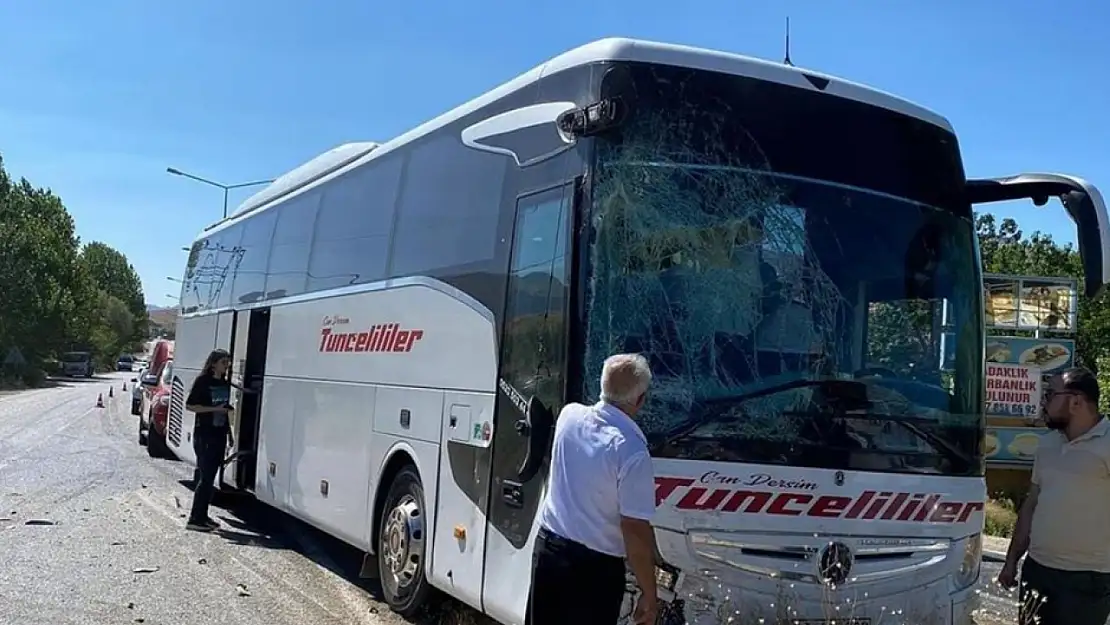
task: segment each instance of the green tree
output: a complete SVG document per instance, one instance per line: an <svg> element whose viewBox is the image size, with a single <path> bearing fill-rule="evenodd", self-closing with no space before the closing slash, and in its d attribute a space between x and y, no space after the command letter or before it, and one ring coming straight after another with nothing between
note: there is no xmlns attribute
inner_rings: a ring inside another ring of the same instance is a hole
<svg viewBox="0 0 1110 625"><path fill-rule="evenodd" d="M48 189L36 188L27 179L13 180L0 161L0 359L12 348L18 348L27 362L26 366L0 368L0 386L41 382L48 361L69 350L92 350L104 364L145 337L146 310L138 277L124 255L102 243L89 244L82 253L73 220L61 200Z"/></svg>
<svg viewBox="0 0 1110 625"><path fill-rule="evenodd" d="M93 284L98 288L116 300L122 303L130 314L130 332L128 336L130 344L137 344L146 339L149 320L139 276L124 254L101 242L92 242L85 245L81 255L82 262ZM101 304L107 301L102 299Z"/></svg>
<svg viewBox="0 0 1110 625"><path fill-rule="evenodd" d="M99 291L96 300L97 317L94 321L90 335L91 348L99 361L107 364L114 362L118 355L127 351L132 351L132 335L134 331L134 317L122 301L104 291Z"/></svg>
<svg viewBox="0 0 1110 625"><path fill-rule="evenodd" d="M58 198L48 190L36 189L25 179L14 184L0 163L0 294L0 346L6 355L8 348L17 347L34 365L44 356L64 348L76 303L73 289L77 274L77 240L72 219Z"/></svg>

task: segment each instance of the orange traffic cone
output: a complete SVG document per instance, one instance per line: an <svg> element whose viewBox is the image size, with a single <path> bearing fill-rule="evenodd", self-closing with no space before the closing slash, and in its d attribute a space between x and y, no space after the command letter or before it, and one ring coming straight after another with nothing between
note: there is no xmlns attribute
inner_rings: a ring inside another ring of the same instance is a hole
<svg viewBox="0 0 1110 625"><path fill-rule="evenodd" d="M98 394L96 405L97 408L104 408L103 399L102 394Z"/></svg>
<svg viewBox="0 0 1110 625"><path fill-rule="evenodd" d="M122 391L125 392L127 391L127 386L125 381L122 385Z"/></svg>
<svg viewBox="0 0 1110 625"><path fill-rule="evenodd" d="M113 393L113 388L115 387L111 387L110 386L108 395L110 399L111 398L114 396Z"/></svg>

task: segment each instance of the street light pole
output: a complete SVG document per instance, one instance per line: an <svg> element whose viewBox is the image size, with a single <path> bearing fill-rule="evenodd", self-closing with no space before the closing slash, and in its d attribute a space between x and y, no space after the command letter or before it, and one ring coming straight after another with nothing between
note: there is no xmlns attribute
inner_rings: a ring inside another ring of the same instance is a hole
<svg viewBox="0 0 1110 625"><path fill-rule="evenodd" d="M228 215L229 190L273 183L273 179L260 180L233 184L228 185L200 177L180 170L172 167L167 167L166 172L172 175L180 176L191 179L198 182L219 188L223 190L223 218L226 219Z"/></svg>

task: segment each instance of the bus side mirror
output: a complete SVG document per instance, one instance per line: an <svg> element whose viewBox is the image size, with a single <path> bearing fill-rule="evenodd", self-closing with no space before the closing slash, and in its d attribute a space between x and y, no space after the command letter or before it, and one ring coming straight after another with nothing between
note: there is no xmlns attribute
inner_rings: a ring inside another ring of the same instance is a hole
<svg viewBox="0 0 1110 625"><path fill-rule="evenodd" d="M968 180L966 184L967 201L972 205L1020 199L1028 199L1038 206L1044 205L1050 197L1058 197L1076 227L1078 245L1084 272L1084 291L1087 297L1096 298L1110 282L1110 216L1101 194L1095 186L1084 180L1073 176L1042 173L1028 173L1002 178Z"/></svg>
<svg viewBox="0 0 1110 625"><path fill-rule="evenodd" d="M158 378L152 375L144 375L140 383L144 386L151 386L149 387L157 386Z"/></svg>
<svg viewBox="0 0 1110 625"><path fill-rule="evenodd" d="M528 401L526 418L519 421L515 424L517 432L527 437L527 452L517 472L521 482L527 482L538 474L549 447L554 427L554 416L550 409L544 405L542 401L534 396Z"/></svg>
<svg viewBox="0 0 1110 625"><path fill-rule="evenodd" d="M461 131L460 140L467 147L475 150L504 155L512 159L518 167L523 168L549 159L571 148L576 144L577 138L562 132L558 122L567 113L577 110L574 102L562 101L535 104L507 111L477 122Z"/></svg>

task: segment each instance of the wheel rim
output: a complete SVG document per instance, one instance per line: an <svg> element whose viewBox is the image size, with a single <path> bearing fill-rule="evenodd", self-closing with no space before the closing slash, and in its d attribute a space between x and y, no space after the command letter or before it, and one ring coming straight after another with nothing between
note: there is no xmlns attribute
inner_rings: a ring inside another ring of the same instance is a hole
<svg viewBox="0 0 1110 625"><path fill-rule="evenodd" d="M412 588L418 580L424 552L424 530L421 513L417 500L410 494L406 494L397 503L389 513L383 526L381 537L381 550L384 567L382 578L383 583L393 595L397 596Z"/></svg>

